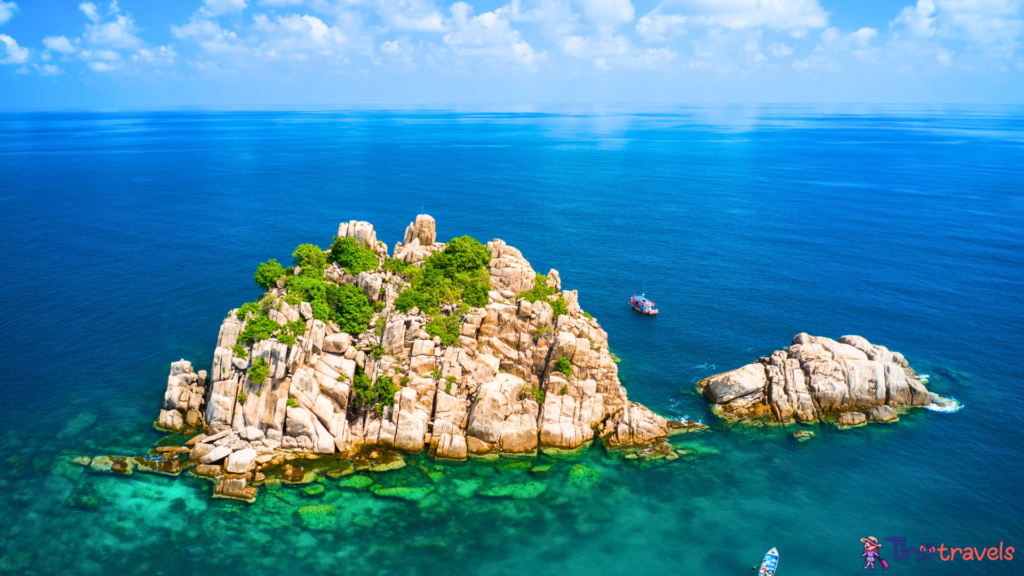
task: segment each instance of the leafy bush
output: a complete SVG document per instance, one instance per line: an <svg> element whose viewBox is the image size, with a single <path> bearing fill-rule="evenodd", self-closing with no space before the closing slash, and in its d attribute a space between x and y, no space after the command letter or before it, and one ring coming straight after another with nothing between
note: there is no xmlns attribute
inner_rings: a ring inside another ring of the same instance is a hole
<svg viewBox="0 0 1024 576"><path fill-rule="evenodd" d="M567 392L567 386L563 386L560 390L558 394L561 396L566 394Z"/></svg>
<svg viewBox="0 0 1024 576"><path fill-rule="evenodd" d="M573 373L572 364L567 358L563 357L558 357L556 364L556 370L566 376L571 376Z"/></svg>
<svg viewBox="0 0 1024 576"><path fill-rule="evenodd" d="M539 339L545 335L553 332L552 328L546 326L542 326L535 331L534 338Z"/></svg>
<svg viewBox="0 0 1024 576"><path fill-rule="evenodd" d="M554 312L553 318L557 319L561 315L568 315L568 309L566 300L560 296L556 301L552 303L552 307Z"/></svg>
<svg viewBox="0 0 1024 576"><path fill-rule="evenodd" d="M393 405L394 395L399 389L388 376L381 376L372 382L362 369L358 367L353 383L353 405L360 408L375 408L378 416L383 415L383 407Z"/></svg>
<svg viewBox="0 0 1024 576"><path fill-rule="evenodd" d="M387 258L382 269L386 272L396 273L408 276L412 270L417 270L418 268L399 259L395 258Z"/></svg>
<svg viewBox="0 0 1024 576"><path fill-rule="evenodd" d="M534 286L531 290L520 293L516 298L521 298L531 302L536 302L539 300L547 301L548 296L557 294L557 290L553 287L550 287L545 284L547 277L540 274L536 274L534 280Z"/></svg>
<svg viewBox="0 0 1024 576"><path fill-rule="evenodd" d="M326 303L332 311L332 318L342 331L354 335L360 334L366 330L369 322L373 315L373 310L367 298L357 287L350 285L337 286L328 284L326 294Z"/></svg>
<svg viewBox="0 0 1024 576"><path fill-rule="evenodd" d="M456 378L453 376L448 376L446 380L445 393L447 394L451 394L451 390L452 386L456 381Z"/></svg>
<svg viewBox="0 0 1024 576"><path fill-rule="evenodd" d="M436 315L443 304L450 304L463 301L469 305L478 307L486 305L491 282L487 267L490 261L490 250L469 235L451 240L441 252L436 252L426 259L422 269L411 267L405 269L411 285L401 293L394 306L405 313L415 307L429 314Z"/></svg>
<svg viewBox="0 0 1024 576"><path fill-rule="evenodd" d="M285 344L290 347L295 346L296 342L295 336L293 334L282 332L277 337L278 341Z"/></svg>
<svg viewBox="0 0 1024 576"><path fill-rule="evenodd" d="M246 327L238 337L238 342L251 345L257 342L267 339L281 327L275 322L264 316L258 316L246 323Z"/></svg>
<svg viewBox="0 0 1024 576"><path fill-rule="evenodd" d="M583 311L582 314L584 317L590 320L594 320L593 319L592 315L587 312Z"/></svg>
<svg viewBox="0 0 1024 576"><path fill-rule="evenodd" d="M294 398L289 397L286 402L287 406L288 406L292 408L296 408L299 406L297 402Z"/></svg>
<svg viewBox="0 0 1024 576"><path fill-rule="evenodd" d="M340 382L346 382L350 379L349 378L346 374L343 373L339 374L336 380Z"/></svg>
<svg viewBox="0 0 1024 576"><path fill-rule="evenodd" d="M256 284L265 290L269 289L276 284L279 279L285 276L285 270L274 258L267 262L258 264L254 277Z"/></svg>
<svg viewBox="0 0 1024 576"><path fill-rule="evenodd" d="M435 369L431 371L430 376L435 380L440 380L442 377L442 372L439 368L435 368Z"/></svg>
<svg viewBox="0 0 1024 576"><path fill-rule="evenodd" d="M237 319L244 321L249 313L258 313L260 308L259 303L255 302L244 303L244 304L238 308L235 315Z"/></svg>
<svg viewBox="0 0 1024 576"><path fill-rule="evenodd" d="M232 347L233 356L244 359L248 357L248 353L243 345L239 343L235 343L237 344Z"/></svg>
<svg viewBox="0 0 1024 576"><path fill-rule="evenodd" d="M323 299L326 295L326 285L322 277L301 275L303 276L289 276L286 281L286 288L290 294L310 303Z"/></svg>
<svg viewBox="0 0 1024 576"><path fill-rule="evenodd" d="M546 393L535 386L531 384L522 388L519 394L519 399L523 399L528 395L532 396L538 404L543 405Z"/></svg>
<svg viewBox="0 0 1024 576"><path fill-rule="evenodd" d="M313 244L302 244L296 248L292 255L295 264L301 267L303 276L313 276L320 277L327 265L327 255L317 246Z"/></svg>
<svg viewBox="0 0 1024 576"><path fill-rule="evenodd" d="M300 319L286 323L283 329L289 333L297 337L298 336L304 335L306 328L306 322L300 318Z"/></svg>
<svg viewBox="0 0 1024 576"><path fill-rule="evenodd" d="M457 343L460 334L461 318L461 314L458 312L446 317L436 315L425 325L424 330L431 336L440 337L444 345L453 345Z"/></svg>
<svg viewBox="0 0 1024 576"><path fill-rule="evenodd" d="M374 344L370 346L370 350L371 354L374 358L379 360L384 354L384 350L382 346L378 344Z"/></svg>
<svg viewBox="0 0 1024 576"><path fill-rule="evenodd" d="M326 301L321 299L311 302L311 307L314 319L319 320L326 323L331 320L332 314L331 310Z"/></svg>
<svg viewBox="0 0 1024 576"><path fill-rule="evenodd" d="M400 382L402 387L404 387L408 385L411 380L409 377L403 377Z"/></svg>
<svg viewBox="0 0 1024 576"><path fill-rule="evenodd" d="M363 245L354 238L335 238L330 250L329 261L335 262L350 274L357 274L364 271L376 270L379 266L379 262L375 252L370 247Z"/></svg>
<svg viewBox="0 0 1024 576"><path fill-rule="evenodd" d="M249 376L252 383L261 384L265 381L269 374L269 365L263 358L257 358L252 363L249 369Z"/></svg>
<svg viewBox="0 0 1024 576"><path fill-rule="evenodd" d="M239 403L243 405L246 403L247 397L245 393L240 391L237 395L237 399Z"/></svg>

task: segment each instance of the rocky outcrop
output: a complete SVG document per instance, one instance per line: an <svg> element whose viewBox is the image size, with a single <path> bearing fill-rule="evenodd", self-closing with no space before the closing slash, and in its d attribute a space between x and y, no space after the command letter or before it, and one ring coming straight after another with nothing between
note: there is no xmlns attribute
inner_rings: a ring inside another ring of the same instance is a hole
<svg viewBox="0 0 1024 576"><path fill-rule="evenodd" d="M788 349L776 351L770 356L738 369L702 380L697 387L714 406L715 412L728 420L763 419L780 422L810 422L836 415L841 426L856 426L868 421L890 421L896 419L896 409L929 405L932 401L932 396L901 354L872 344L860 336L844 336L837 341L803 333L797 335Z"/></svg>
<svg viewBox="0 0 1024 576"><path fill-rule="evenodd" d="M607 332L578 306L578 292L564 290L557 270L539 277L520 251L496 239L487 243L491 289L484 307L444 307L441 314L458 327L457 341L446 343L424 329L432 319L415 308L402 313L393 304L409 280L403 275L380 269L352 276L334 264L324 272L326 282L356 285L376 307L369 329L361 334L345 334L334 323L315 320L309 302L295 303L281 281L265 295L264 315L281 326L301 320L306 329L287 342L272 337L239 348L239 337L255 316L240 319L233 310L220 328L209 379L183 360L173 364L157 426L171 431L204 430L208 435L190 447L189 462L217 468L218 488L218 496L251 499L251 475L262 460L284 452L307 452L351 457L379 449L413 453L426 451L436 459L460 460L469 457L574 450L598 438L613 447L641 446L659 442L675 431L701 428L696 423L672 423L628 399L608 347ZM431 216L419 215L393 250L395 257L415 266L446 245L436 242L436 223ZM371 379L390 378L399 391L378 406L356 407L353 385L358 373ZM374 250L383 264L388 254L369 222L349 221L339 225L338 238L352 238ZM533 302L519 296L533 288L542 281L553 295ZM252 369L258 358L266 368L266 377L257 382ZM556 316L555 302L563 313Z"/></svg>

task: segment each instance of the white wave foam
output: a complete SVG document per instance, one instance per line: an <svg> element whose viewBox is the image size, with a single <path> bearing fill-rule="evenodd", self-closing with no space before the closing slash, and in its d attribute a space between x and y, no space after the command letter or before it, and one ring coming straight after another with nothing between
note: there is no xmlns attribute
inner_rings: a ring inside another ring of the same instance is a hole
<svg viewBox="0 0 1024 576"><path fill-rule="evenodd" d="M924 384L928 384L930 379L930 375L926 374L919 374L919 381L923 383Z"/></svg>
<svg viewBox="0 0 1024 576"><path fill-rule="evenodd" d="M694 366L694 369L703 370L714 370L718 367L714 364L709 363L705 362L705 363L698 365Z"/></svg>
<svg viewBox="0 0 1024 576"><path fill-rule="evenodd" d="M951 413L959 411L964 406L958 401L951 398L944 398L935 394L932 394L932 403L924 407L927 409L933 411L945 413Z"/></svg>

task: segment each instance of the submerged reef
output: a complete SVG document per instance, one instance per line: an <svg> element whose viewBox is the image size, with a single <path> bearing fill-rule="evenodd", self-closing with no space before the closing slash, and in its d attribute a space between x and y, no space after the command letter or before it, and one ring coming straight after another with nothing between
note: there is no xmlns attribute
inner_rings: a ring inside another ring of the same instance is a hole
<svg viewBox="0 0 1024 576"><path fill-rule="evenodd" d="M924 406L945 400L927 391L922 380L901 354L873 344L859 336L844 336L837 341L802 333L794 337L791 346L740 368L704 379L698 383L698 389L714 406L714 413L731 421L812 422L824 419L835 420L840 427L860 426L867 422L890 422L898 419L897 410Z"/></svg>
<svg viewBox="0 0 1024 576"><path fill-rule="evenodd" d="M401 453L427 453L437 461L574 452L593 441L646 458L677 458L665 441L669 435L706 428L699 423L670 421L629 400L599 322L581 309L577 291L563 290L558 271L538 275L520 251L496 239L484 245L467 236L436 243L435 220L419 214L390 255L369 222L342 222L329 250L307 243L296 248L293 267L285 268L273 260L259 265L254 280L267 291L261 299L231 311L220 328L211 371L195 371L188 360L173 362L156 428L179 434L185 446L160 446L155 458L172 462L146 466L171 474L185 469L216 482L215 496L253 501L261 483L309 483L317 475L308 463L326 457L333 462L326 473L339 478L358 470L381 472L405 466ZM538 487L524 483L487 496L533 498ZM390 489L374 492L388 498L420 499L430 492ZM329 512L313 506L302 517L315 524ZM145 459L121 460L125 469L135 469Z"/></svg>

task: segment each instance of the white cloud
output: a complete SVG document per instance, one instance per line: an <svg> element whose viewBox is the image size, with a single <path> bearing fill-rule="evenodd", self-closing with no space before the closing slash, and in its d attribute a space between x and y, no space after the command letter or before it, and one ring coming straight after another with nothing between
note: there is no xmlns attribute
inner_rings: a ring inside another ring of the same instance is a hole
<svg viewBox="0 0 1024 576"><path fill-rule="evenodd" d="M41 66L37 66L37 70L41 76L56 76L64 74L64 71L56 65L52 64L44 64Z"/></svg>
<svg viewBox="0 0 1024 576"><path fill-rule="evenodd" d="M664 0L653 10L639 20L635 30L648 41L660 41L666 38L685 33L686 27L720 27L735 30L766 28L789 32L798 37L802 36L807 29L822 28L828 25L828 15L817 0Z"/></svg>
<svg viewBox="0 0 1024 576"><path fill-rule="evenodd" d="M793 63L793 67L799 70L817 68L834 71L841 68L843 60L849 55L861 60L873 59L878 53L879 49L873 46L873 42L878 36L877 30L865 27L851 33L844 33L834 27L829 27L820 34L820 40L810 55Z"/></svg>
<svg viewBox="0 0 1024 576"><path fill-rule="evenodd" d="M603 28L613 28L619 24L634 20L635 10L630 0L576 0L582 7L583 13L587 20L592 22Z"/></svg>
<svg viewBox="0 0 1024 576"><path fill-rule="evenodd" d="M244 10L247 6L247 0L204 0L204 7L199 10L206 16L219 16Z"/></svg>
<svg viewBox="0 0 1024 576"><path fill-rule="evenodd" d="M27 62L30 54L30 50L19 46L13 38L5 34L0 34L0 43L3 44L6 55L0 59L0 64L23 64Z"/></svg>
<svg viewBox="0 0 1024 576"><path fill-rule="evenodd" d="M463 2L457 2L451 6L452 17L451 21L452 31L444 36L443 40L457 55L488 56L529 66L534 66L546 60L547 56L546 52L537 53L522 37L519 31L512 29L511 25L500 11L487 12L478 16L471 16L473 11L471 6Z"/></svg>
<svg viewBox="0 0 1024 576"><path fill-rule="evenodd" d="M954 39L965 40L980 46L985 46L1008 55L1019 46L1024 28L1021 12L1024 0L918 0L917 5L904 7L898 16L889 24L898 32L904 32L912 38L925 39Z"/></svg>
<svg viewBox="0 0 1024 576"><path fill-rule="evenodd" d="M101 17L98 11L98 7L94 3L88 2L84 2L79 5L79 9L85 14L87 18L94 22L100 22Z"/></svg>
<svg viewBox="0 0 1024 576"><path fill-rule="evenodd" d="M444 32L448 29L445 23L445 19L432 0L377 0L376 11L385 24L394 29L409 31L430 32Z"/></svg>
<svg viewBox="0 0 1024 576"><path fill-rule="evenodd" d="M605 34L593 36L570 36L563 39L562 44L563 51L568 55L580 58L590 59L596 68L608 70L614 67L653 68L663 67L676 58L679 54L669 47L641 49L633 45L629 38L623 35L615 35Z"/></svg>
<svg viewBox="0 0 1024 576"><path fill-rule="evenodd" d="M150 49L148 48L143 48L139 50L132 56L132 60L136 62L141 62L150 64L167 65L173 64L177 54L171 45L166 46L161 46Z"/></svg>
<svg viewBox="0 0 1024 576"><path fill-rule="evenodd" d="M203 50L212 54L237 54L247 52L248 48L242 44L234 31L225 30L217 23L193 17L185 26L171 26L171 32L176 38L196 41Z"/></svg>
<svg viewBox="0 0 1024 576"><path fill-rule="evenodd" d="M74 53L76 49L68 38L64 36L48 36L43 38L43 42L47 49L66 54Z"/></svg>
<svg viewBox="0 0 1024 576"><path fill-rule="evenodd" d="M777 58L781 58L793 55L794 49L785 43L774 42L767 47L767 49L771 54L771 55Z"/></svg>
<svg viewBox="0 0 1024 576"><path fill-rule="evenodd" d="M13 17L14 10L17 8L17 4L13 2L0 1L0 24L3 24L9 20Z"/></svg>
<svg viewBox="0 0 1024 576"><path fill-rule="evenodd" d="M570 34L578 27L581 15L573 13L568 0L527 0L528 6L524 8L523 0L514 0L498 10L510 21L522 21L535 23L543 29L556 36L562 36Z"/></svg>
<svg viewBox="0 0 1024 576"><path fill-rule="evenodd" d="M262 6L277 7L284 7L300 5L304 3L304 0L259 0L259 4Z"/></svg>
<svg viewBox="0 0 1024 576"><path fill-rule="evenodd" d="M257 14L254 18L254 29L265 36L257 49L257 54L267 60L291 59L298 60L306 60L313 54L327 56L335 54L349 42L345 33L337 27L329 26L317 17L308 15L300 16L296 14L281 16L271 19L263 14Z"/></svg>

